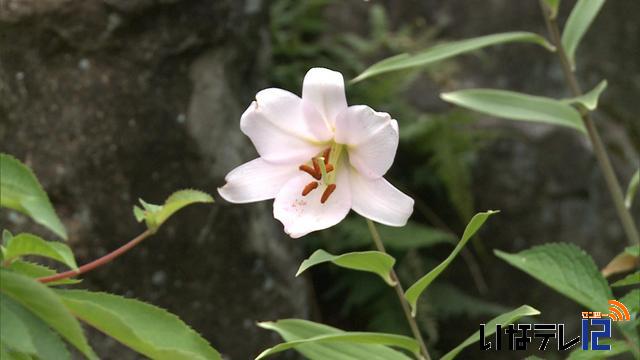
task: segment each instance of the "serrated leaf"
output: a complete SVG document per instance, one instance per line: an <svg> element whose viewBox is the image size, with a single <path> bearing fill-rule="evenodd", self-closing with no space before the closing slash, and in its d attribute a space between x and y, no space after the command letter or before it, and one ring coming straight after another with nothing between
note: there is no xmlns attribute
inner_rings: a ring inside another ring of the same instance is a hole
<svg viewBox="0 0 640 360"><path fill-rule="evenodd" d="M405 297L409 303L412 309L412 315L415 316L417 311L417 301L419 297L426 289L444 270L453 260L466 244L471 237L476 233L488 218L499 211L490 211L478 213L469 222L465 229L461 239L448 257L428 273L415 282L405 293Z"/></svg>
<svg viewBox="0 0 640 360"><path fill-rule="evenodd" d="M73 269L77 269L77 265L73 254L70 248L65 244L58 242L47 241L35 235L27 233L21 233L11 238L5 249L5 261L10 261L19 257L29 255L46 257L60 262Z"/></svg>
<svg viewBox="0 0 640 360"><path fill-rule="evenodd" d="M31 354L36 354L37 351L27 327L16 313L8 306L4 300L5 297L0 294L0 312L1 316L0 327L0 338L8 347L14 351Z"/></svg>
<svg viewBox="0 0 640 360"><path fill-rule="evenodd" d="M451 234L432 227L409 221L404 227L392 227L377 224L376 227L379 232L385 246L390 249L402 251L413 249L429 247L444 243L455 244L455 237ZM344 219L338 226L341 232L343 232L345 239L341 240L339 244L335 244L335 249L350 249L361 246L370 246L371 242L371 236L366 223L360 218Z"/></svg>
<svg viewBox="0 0 640 360"><path fill-rule="evenodd" d="M462 107L490 115L510 120L528 121L568 127L586 133L580 114L575 108L559 100L509 91L490 89L469 89L441 94L441 98L446 101Z"/></svg>
<svg viewBox="0 0 640 360"><path fill-rule="evenodd" d="M394 258L388 254L377 251L352 252L339 255L333 255L323 250L316 250L309 258L304 260L297 271L296 277L309 268L322 263L330 262L341 267L356 270L370 272L379 275L389 286L393 286L397 283L391 277L391 271L395 262Z"/></svg>
<svg viewBox="0 0 640 360"><path fill-rule="evenodd" d="M598 343L604 345L608 344L611 345L611 350L607 351L582 350L579 346L568 355L567 360L601 360L628 352L630 349L628 345L625 341L616 340L612 339L602 339L598 341Z"/></svg>
<svg viewBox="0 0 640 360"><path fill-rule="evenodd" d="M97 357L89 346L78 322L72 315L62 302L60 298L53 290L42 284L28 277L12 272L4 270L0 270L0 291L5 294L13 300L23 306L57 332L89 359L97 359Z"/></svg>
<svg viewBox="0 0 640 360"><path fill-rule="evenodd" d="M561 42L568 59L572 67L575 68L575 52L581 40L603 5L604 5L605 0L578 0L571 12L564 27L561 39Z"/></svg>
<svg viewBox="0 0 640 360"><path fill-rule="evenodd" d="M484 47L513 42L522 42L539 44L549 49L553 49L552 45L539 35L529 32L507 32L440 44L413 55L407 54L400 54L383 60L372 65L351 81L358 82L370 77L394 71L426 66L458 55L477 50Z"/></svg>
<svg viewBox="0 0 640 360"><path fill-rule="evenodd" d="M485 324L485 338L495 333L498 323L502 328L525 316L530 316L539 315L540 311L528 305L523 305L516 309L498 316L492 319ZM478 330L459 345L450 351L441 358L441 360L450 360L456 357L462 350L470 345L480 341L480 331Z"/></svg>
<svg viewBox="0 0 640 360"><path fill-rule="evenodd" d="M67 236L66 230L56 214L54 209L48 197L32 171L17 159L4 153L0 153L0 188L2 195L0 198L0 206L10 208L23 213L29 216L36 222L46 227L62 238L66 240Z"/></svg>
<svg viewBox="0 0 640 360"><path fill-rule="evenodd" d="M79 290L57 290L64 303L78 318L136 351L148 357L155 359L171 359L175 360L186 359L221 359L220 354L214 349L197 333L189 327L176 316L165 310L137 300L129 299L112 294L91 292Z"/></svg>
<svg viewBox="0 0 640 360"><path fill-rule="evenodd" d="M634 315L640 314L640 289L637 288L632 290L618 300L623 303L627 308L633 319ZM639 317L635 316L636 320Z"/></svg>
<svg viewBox="0 0 640 360"><path fill-rule="evenodd" d="M147 226L150 230L155 232L169 217L182 208L195 203L211 203L214 201L211 196L201 191L190 189L176 191L168 197L163 205L158 205L150 204L140 199L140 202L144 209L144 210L136 206L133 209L134 215L139 222L145 220Z"/></svg>
<svg viewBox="0 0 640 360"><path fill-rule="evenodd" d="M555 290L593 311L607 312L608 307L608 300L614 297L605 279L598 270L592 258L582 250L573 244L563 243L550 243L519 252L515 254L510 254L494 249L496 255L513 266L525 272Z"/></svg>
<svg viewBox="0 0 640 360"><path fill-rule="evenodd" d="M586 93L580 96L563 100L565 103L572 104L579 104L591 111L595 110L597 108L599 99L602 93L607 87L607 81L603 80L593 89Z"/></svg>
<svg viewBox="0 0 640 360"><path fill-rule="evenodd" d="M34 345L38 359L43 360L63 360L70 359L71 356L62 339L45 324L29 311L8 297L0 293L0 302L2 302L2 306L7 308L15 314L22 322L26 327L30 337ZM4 309L3 311L3 322L4 320Z"/></svg>
<svg viewBox="0 0 640 360"><path fill-rule="evenodd" d="M633 285L640 284L640 272L636 272L626 276L626 277L611 284L611 286L615 287L628 286ZM640 298L638 298L639 303L640 302Z"/></svg>
<svg viewBox="0 0 640 360"><path fill-rule="evenodd" d="M400 352L383 345L371 344L345 343L333 343L311 342L297 345L294 350L296 350L311 360L324 360L328 359L337 360L352 360L357 359L380 360L408 360L411 358ZM322 324L315 323L310 321L298 319L284 319L273 322L260 323L259 326L277 332L287 342L309 339L320 336L346 334L347 332Z"/></svg>
<svg viewBox="0 0 640 360"><path fill-rule="evenodd" d="M305 344L336 343L367 344L371 344L400 347L415 354L419 354L419 346L415 339L409 337L393 334L359 332L347 332L343 333L322 335L301 340L294 340L279 344L264 351L256 357L256 360L263 359L274 354L290 349L293 349ZM258 325L263 328L273 330L271 322L259 323Z"/></svg>
<svg viewBox="0 0 640 360"><path fill-rule="evenodd" d="M55 270L43 265L27 261L19 260L15 260L6 268L10 270L32 278L38 278L51 276L57 273ZM68 279L63 279L46 283L47 286L64 285L76 284L83 281L79 279L67 278Z"/></svg>
<svg viewBox="0 0 640 360"><path fill-rule="evenodd" d="M632 205L640 184L640 169L635 172L630 181L627 187L627 189L625 197L625 205L627 209L631 209Z"/></svg>

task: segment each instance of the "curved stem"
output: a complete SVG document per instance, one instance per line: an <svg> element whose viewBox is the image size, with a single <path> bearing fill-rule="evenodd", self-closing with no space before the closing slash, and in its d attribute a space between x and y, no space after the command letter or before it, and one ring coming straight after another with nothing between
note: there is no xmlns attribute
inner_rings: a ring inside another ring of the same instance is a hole
<svg viewBox="0 0 640 360"><path fill-rule="evenodd" d="M586 109L582 109L580 112L597 160L602 171L610 194L623 227L625 233L629 241L632 245L640 243L640 236L634 222L628 209L625 207L623 193L605 147L601 139L597 129L589 113ZM579 85L576 77L571 67L567 56L561 41L561 37L558 25L556 19L551 16L550 11L544 1L540 0L540 3L545 20L545 23L553 44L557 49L557 53L560 60L567 85L574 96L578 96L582 95L582 91Z"/></svg>
<svg viewBox="0 0 640 360"><path fill-rule="evenodd" d="M44 277L37 278L38 282L45 283L61 280L80 275L108 263L119 256L125 253L148 237L153 234L149 229L145 231L124 245L110 253L103 256L91 262L81 266L76 270L72 270Z"/></svg>
<svg viewBox="0 0 640 360"><path fill-rule="evenodd" d="M415 319L411 314L411 311L408 303L404 296L404 290L394 269L392 267L391 272L391 277L395 284L395 290L404 312L406 318L414 337L419 344L423 355L427 360L431 360L428 350L425 343ZM380 252L386 253L384 245L374 223L370 220L366 218L368 227L376 247Z"/></svg>

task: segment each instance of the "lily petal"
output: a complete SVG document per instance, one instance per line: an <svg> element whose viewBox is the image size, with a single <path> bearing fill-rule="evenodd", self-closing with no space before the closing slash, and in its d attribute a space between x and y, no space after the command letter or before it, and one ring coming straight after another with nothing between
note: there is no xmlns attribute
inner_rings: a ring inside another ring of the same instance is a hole
<svg viewBox="0 0 640 360"><path fill-rule="evenodd" d="M304 77L302 96L303 100L313 104L324 120L329 128L333 128L338 114L347 108L347 104L344 85L344 80L341 73L324 68L311 68Z"/></svg>
<svg viewBox="0 0 640 360"><path fill-rule="evenodd" d="M263 110L261 103L254 101L242 115L240 125L242 130L251 140L260 156L269 162L294 164L304 162L322 150L322 145L314 141L309 135L309 131L303 131L303 126L289 124L303 123L302 104L300 100L295 106L297 110L283 111L280 117L274 116L280 107L268 103ZM291 117L296 113L300 115L295 120Z"/></svg>
<svg viewBox="0 0 640 360"><path fill-rule="evenodd" d="M399 139L398 126L396 120L391 119L389 114L375 111L367 106L359 105L350 107L339 115L336 123L335 138L336 142L348 145L350 163L361 173L370 178L378 178L383 176L392 165L398 145Z"/></svg>
<svg viewBox="0 0 640 360"><path fill-rule="evenodd" d="M352 207L354 211L363 216L379 223L391 226L404 226L413 211L414 200L410 197L403 193L388 182L384 178L370 179L359 174L355 169L351 169L349 178L351 187Z"/></svg>
<svg viewBox="0 0 640 360"><path fill-rule="evenodd" d="M283 223L285 232L293 238L298 238L312 232L330 227L338 223L345 218L351 207L351 200L349 182L349 173L345 167L336 176L336 188L325 203L321 203L321 197L326 188L324 184L302 197L302 189L314 179L307 174L299 174L287 182L276 196L274 203L274 217Z"/></svg>
<svg viewBox="0 0 640 360"><path fill-rule="evenodd" d="M218 193L226 200L233 203L246 203L259 201L274 198L288 180L296 176L299 172L296 168L289 165L279 165L270 163L261 158L258 158L241 165L230 172L226 175L225 179L227 183L218 189Z"/></svg>

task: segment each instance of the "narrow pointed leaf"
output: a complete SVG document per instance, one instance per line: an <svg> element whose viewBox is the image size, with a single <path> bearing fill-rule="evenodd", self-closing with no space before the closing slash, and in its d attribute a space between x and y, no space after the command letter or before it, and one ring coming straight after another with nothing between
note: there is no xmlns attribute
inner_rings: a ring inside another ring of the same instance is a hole
<svg viewBox="0 0 640 360"><path fill-rule="evenodd" d="M57 292L66 306L79 318L90 325L136 351L152 359L170 359L174 360L189 359L221 359L220 354L214 349L197 333L189 327L176 316L163 309L133 299L129 299L112 294L91 292L79 290L58 290Z"/></svg>
<svg viewBox="0 0 640 360"><path fill-rule="evenodd" d="M43 265L27 261L21 260L14 260L8 267L8 269L26 276L33 278L38 278L51 276L57 273L55 270ZM69 279L63 279L46 283L47 286L63 285L76 284L83 281L79 279L67 278Z"/></svg>
<svg viewBox="0 0 640 360"><path fill-rule="evenodd" d="M425 66L462 54L474 51L484 47L514 42L519 42L532 43L544 46L549 49L554 49L542 36L529 32L508 32L439 44L416 54L400 54L381 61L373 65L368 68L351 81L356 82L378 75L389 72Z"/></svg>
<svg viewBox="0 0 640 360"><path fill-rule="evenodd" d="M356 359L379 360L408 360L411 358L401 352L395 350L383 345L375 344L340 342L321 342L310 342L297 344L294 348L310 360L324 360L328 359L337 360L352 360ZM285 319L272 322L266 322L257 324L261 327L277 332L286 342L291 342L301 340L310 339L321 336L347 334L349 333L326 325L299 319Z"/></svg>
<svg viewBox="0 0 640 360"><path fill-rule="evenodd" d="M30 337L34 345L38 360L66 360L72 358L62 339L43 322L34 315L28 310L6 296L0 293L0 301L3 307L8 309L14 313L22 322L26 327ZM3 309L2 314L4 323L4 318L5 310Z"/></svg>
<svg viewBox="0 0 640 360"><path fill-rule="evenodd" d="M605 279L601 274L591 257L575 245L566 243L552 243L539 246L513 254L509 254L498 250L494 251L497 256L517 268L525 272L550 287L591 310L596 311L606 312L608 307L608 300L614 297Z"/></svg>
<svg viewBox="0 0 640 360"><path fill-rule="evenodd" d="M615 287L628 286L633 285L640 284L640 272L636 272L626 276L626 277L613 283L611 286ZM640 298L638 300L640 303Z"/></svg>
<svg viewBox="0 0 640 360"><path fill-rule="evenodd" d="M589 28L591 24L604 4L606 0L578 0L565 24L561 39L562 44L572 67L575 68L575 52L581 40Z"/></svg>
<svg viewBox="0 0 640 360"><path fill-rule="evenodd" d="M603 93L607 86L607 81L603 80L594 88L590 91L586 93L581 96L563 100L565 103L574 104L579 104L591 111L595 110L597 108L600 96Z"/></svg>
<svg viewBox="0 0 640 360"><path fill-rule="evenodd" d="M625 197L625 206L629 209L630 209L632 205L640 184L640 169L635 172L630 181L627 187L627 189Z"/></svg>
<svg viewBox="0 0 640 360"><path fill-rule="evenodd" d="M625 251L613 257L613 259L600 271L604 277L608 277L614 274L624 273L637 268L640 264L640 258Z"/></svg>
<svg viewBox="0 0 640 360"><path fill-rule="evenodd" d="M323 250L317 250L307 259L303 261L296 275L297 276L311 267L322 263L329 262L345 268L375 273L391 286L395 285L390 273L396 260L393 257L385 253L374 251L352 252L339 255L333 255Z"/></svg>
<svg viewBox="0 0 640 360"><path fill-rule="evenodd" d="M52 259L62 263L73 269L77 269L77 265L73 254L70 248L66 245L60 242L46 241L35 235L27 233L21 233L11 238L6 247L5 252L5 260L10 260L27 255L40 256Z"/></svg>
<svg viewBox="0 0 640 360"><path fill-rule="evenodd" d="M27 309L37 317L60 334L65 339L74 346L89 359L97 359L97 357L89 346L82 330L77 320L69 311L62 302L60 298L53 290L42 284L26 276L4 270L0 270L0 291Z"/></svg>
<svg viewBox="0 0 640 360"><path fill-rule="evenodd" d="M508 91L489 89L470 89L441 94L441 98L446 101L462 107L490 115L511 120L529 121L564 126L586 133L580 114L576 109L560 100Z"/></svg>
<svg viewBox="0 0 640 360"><path fill-rule="evenodd" d="M358 332L346 332L344 333L322 335L301 340L295 340L279 344L262 352L256 359L257 360L265 358L269 356L286 350L295 348L305 344L334 343L371 344L400 347L415 354L419 354L419 346L415 339L409 337L393 334ZM269 330L272 323L260 323L259 326Z"/></svg>
<svg viewBox="0 0 640 360"><path fill-rule="evenodd" d="M415 282L405 293L405 297L411 306L412 310L412 315L415 316L417 309L417 302L419 297L426 289L446 268L453 260L466 244L471 237L475 234L490 216L498 212L499 211L488 211L476 214L467 225L461 239L449 256L441 263L428 273Z"/></svg>
<svg viewBox="0 0 640 360"><path fill-rule="evenodd" d="M29 216L36 222L46 227L57 235L66 240L67 236L66 230L56 214L54 209L48 197L32 171L17 159L4 153L0 153L0 191L2 195L0 198L0 206L10 208L23 213Z"/></svg>
<svg viewBox="0 0 640 360"><path fill-rule="evenodd" d="M514 310L495 317L485 324L485 337L495 334L496 326L499 324L502 328L511 324L522 317L538 315L541 313L538 310L528 305L523 305ZM449 360L453 359L465 348L481 340L479 331L476 331L462 343L443 356L440 360Z"/></svg>
<svg viewBox="0 0 640 360"><path fill-rule="evenodd" d="M179 210L191 204L198 203L211 203L214 201L211 196L201 191L190 189L177 191L170 196L169 196L163 205L156 205L147 203L140 199L140 202L144 209L134 206L133 210L135 218L140 222L140 221L144 220L150 230L155 231L172 215Z"/></svg>

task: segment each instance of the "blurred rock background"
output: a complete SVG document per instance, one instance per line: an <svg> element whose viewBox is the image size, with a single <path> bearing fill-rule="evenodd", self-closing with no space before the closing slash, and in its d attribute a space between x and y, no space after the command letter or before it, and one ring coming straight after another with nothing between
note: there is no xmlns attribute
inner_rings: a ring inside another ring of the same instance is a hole
<svg viewBox="0 0 640 360"><path fill-rule="evenodd" d="M70 233L70 241L82 264L115 248L144 229L132 219L131 207L139 197L157 204L178 188L195 187L213 194L230 169L256 155L238 127L239 116L260 88L276 86L298 91L307 68L320 65L340 70L350 79L376 60L404 51L415 51L438 42L512 30L546 33L537 1L415 1L245 0L0 0L0 150L14 155L34 168ZM416 225L460 232L473 211L502 209L487 225L466 261L457 260L428 300L431 310L420 320L437 353L456 345L494 312L526 303L542 310L544 321L573 323L581 308L491 255L494 248L514 253L536 244L558 241L574 242L591 254L601 268L627 244L588 143L577 133L547 126L507 122L456 110L439 100L439 92L468 87L493 87L558 97L568 96L556 57L535 46L518 44L485 50L423 71L386 76L348 87L349 103L367 103L378 110L391 112L400 122L402 140L397 161L390 174L393 182L419 199L414 218ZM369 284L367 276L333 269L317 269L308 277L293 278L301 258L318 247L331 247L351 233L348 224L298 242L287 238L271 214L270 202L234 207L217 198L216 205L189 208L171 220L158 234L116 262L86 276L83 286L147 300L175 313L201 333L230 359L248 359L278 339L255 326L256 321L293 317L313 318L347 329L374 330L403 326L393 298L380 295L377 282L361 292L347 290L355 284ZM584 89L590 89L605 77L609 83L596 118L624 186L639 163L640 125L637 119L640 82L640 19L640 3L633 0L608 1L579 49L578 74ZM451 248L443 245L411 252L396 251L407 283L445 257ZM96 333L91 342L105 359L137 358L133 353ZM2 227L48 234L17 214L1 212ZM574 1L562 3L561 18L566 17ZM457 310L446 313L446 306L457 302ZM462 355L477 356L476 348Z"/></svg>

